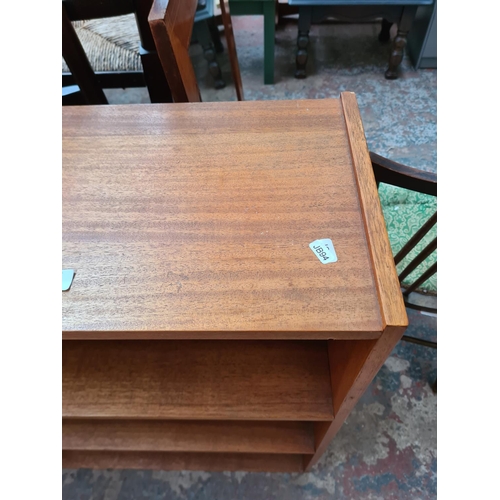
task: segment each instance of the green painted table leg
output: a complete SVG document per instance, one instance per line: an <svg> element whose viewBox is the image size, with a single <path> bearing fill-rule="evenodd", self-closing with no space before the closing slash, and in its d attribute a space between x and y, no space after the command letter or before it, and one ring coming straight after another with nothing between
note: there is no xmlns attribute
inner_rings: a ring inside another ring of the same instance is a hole
<svg viewBox="0 0 500 500"><path fill-rule="evenodd" d="M269 2L263 2L264 20L264 84L274 84L274 56L275 34L275 1Z"/></svg>
<svg viewBox="0 0 500 500"><path fill-rule="evenodd" d="M264 15L264 84L274 84L274 56L275 34L275 0L229 0L231 16L244 15Z"/></svg>

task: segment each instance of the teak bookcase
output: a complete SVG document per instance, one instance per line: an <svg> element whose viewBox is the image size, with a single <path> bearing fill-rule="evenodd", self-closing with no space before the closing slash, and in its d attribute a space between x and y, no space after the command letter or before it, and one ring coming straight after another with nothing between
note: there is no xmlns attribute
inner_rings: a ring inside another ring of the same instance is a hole
<svg viewBox="0 0 500 500"><path fill-rule="evenodd" d="M76 270L71 288L62 294L63 384L62 421L63 467L277 471L304 471L316 463L405 330L407 319L383 218L356 99L353 93L343 93L339 99L215 103L63 107L63 268ZM312 241L331 238L338 260L324 265L308 247Z"/></svg>

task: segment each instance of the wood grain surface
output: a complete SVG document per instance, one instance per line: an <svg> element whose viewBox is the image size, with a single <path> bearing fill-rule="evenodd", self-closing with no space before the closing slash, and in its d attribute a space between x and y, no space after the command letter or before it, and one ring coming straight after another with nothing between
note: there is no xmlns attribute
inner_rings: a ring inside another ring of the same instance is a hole
<svg viewBox="0 0 500 500"><path fill-rule="evenodd" d="M332 420L333 414L328 355L326 341L72 341L63 341L62 356L62 370L63 418L183 419L198 420Z"/></svg>
<svg viewBox="0 0 500 500"><path fill-rule="evenodd" d="M290 101L69 107L63 108L63 267L77 271L71 289L63 294L63 447L64 467L218 470L300 471L315 464L404 332L407 321L355 95L343 93L340 99ZM338 262L322 265L308 244L323 237L333 240Z"/></svg>
<svg viewBox="0 0 500 500"><path fill-rule="evenodd" d="M366 235L341 101L334 99L319 100L70 107L63 108L63 267L77 270L71 291L63 293L63 338L85 338L86 332L95 339L101 336L146 338L150 336L196 338L204 335L253 338L294 338L347 338L377 338L384 328ZM339 262L323 265L307 246L314 240L329 237L334 243Z"/></svg>
<svg viewBox="0 0 500 500"><path fill-rule="evenodd" d="M395 326L408 326L408 320L390 244L382 211L369 152L366 145L366 140L355 94L351 92L343 92L341 97L352 156L362 210L375 276L384 325Z"/></svg>
<svg viewBox="0 0 500 500"><path fill-rule="evenodd" d="M314 453L313 422L296 422L224 421L165 421L143 420L93 420L64 419L62 426L62 435L63 449L68 450L158 451L276 453L288 454L301 453L310 454Z"/></svg>
<svg viewBox="0 0 500 500"><path fill-rule="evenodd" d="M81 468L104 469L112 468L117 469L182 470L221 471L283 472L301 472L303 468L303 455L252 454L208 453L133 452L107 451L86 451L66 450L62 452L62 468L74 469Z"/></svg>
<svg viewBox="0 0 500 500"><path fill-rule="evenodd" d="M401 338L406 328L401 326L387 326L382 335L373 345L373 341L363 341L363 345L356 354L350 353L348 362L342 361L352 378L352 382L340 405L335 404L335 419L330 423L320 422L315 427L316 443L316 451L313 456L304 456L304 469L309 470L319 460L343 424L398 342ZM337 353L335 345L336 341L328 341L331 367L336 363L336 358L341 356L347 350L345 345L340 347L341 353ZM367 352L369 353L361 367L360 359L364 358ZM333 378L336 371L332 370L332 384L336 384ZM340 385L340 390L345 389L342 379ZM344 395L344 392L333 390L339 394Z"/></svg>
<svg viewBox="0 0 500 500"><path fill-rule="evenodd" d="M344 341L339 340L328 342L328 349L329 353L331 381L334 415L335 417L340 411L341 407L365 364L368 357L376 344L376 340L350 340Z"/></svg>

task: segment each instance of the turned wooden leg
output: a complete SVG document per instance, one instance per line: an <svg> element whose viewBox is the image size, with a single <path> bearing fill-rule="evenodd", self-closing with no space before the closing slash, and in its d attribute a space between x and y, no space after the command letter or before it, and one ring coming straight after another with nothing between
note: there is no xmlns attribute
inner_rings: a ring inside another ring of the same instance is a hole
<svg viewBox="0 0 500 500"><path fill-rule="evenodd" d="M390 40L390 30L392 26L393 23L392 23L388 21L384 18L383 20L382 18L382 23L381 30L378 37L379 41L384 42L386 42Z"/></svg>
<svg viewBox="0 0 500 500"><path fill-rule="evenodd" d="M403 59L404 53L404 49L406 45L408 32L404 32L400 30L398 30L396 38L394 39L391 53L389 61L389 66L385 73L385 79L398 79L398 68L401 63Z"/></svg>
<svg viewBox="0 0 500 500"><path fill-rule="evenodd" d="M404 7L401 17L398 23L398 29L397 34L393 42L391 53L389 61L389 66L385 73L385 79L398 79L398 68L403 59L404 51L407 41L407 36L416 14L417 6L413 5Z"/></svg>
<svg viewBox="0 0 500 500"><path fill-rule="evenodd" d="M214 80L214 85L217 90L223 88L227 85L222 78L222 75L220 67L216 59L216 52L210 33L208 25L206 21L199 21L194 24L193 31L197 40L202 46L204 57L208 63L208 68L210 73Z"/></svg>
<svg viewBox="0 0 500 500"><path fill-rule="evenodd" d="M295 78L305 78L306 76L307 52L307 48L309 41L309 36L308 32L299 32L297 40L296 68L295 74Z"/></svg>
<svg viewBox="0 0 500 500"><path fill-rule="evenodd" d="M297 45L295 78L301 79L306 77L306 67L308 55L307 49L309 42L309 34L312 16L312 7L302 6L299 9L298 32Z"/></svg>
<svg viewBox="0 0 500 500"><path fill-rule="evenodd" d="M214 85L217 90L223 88L227 85L222 78L222 75L220 67L216 59L216 53L215 48L212 44L210 47L203 47L204 52L204 56L208 63L208 67L210 73L214 79Z"/></svg>

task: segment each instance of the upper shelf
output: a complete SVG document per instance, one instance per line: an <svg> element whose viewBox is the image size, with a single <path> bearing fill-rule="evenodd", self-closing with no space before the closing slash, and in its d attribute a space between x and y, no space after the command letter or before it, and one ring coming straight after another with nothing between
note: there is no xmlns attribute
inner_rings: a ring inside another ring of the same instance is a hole
<svg viewBox="0 0 500 500"><path fill-rule="evenodd" d="M198 420L331 420L333 415L328 355L325 341L173 341L63 341L63 418L183 419Z"/></svg>

